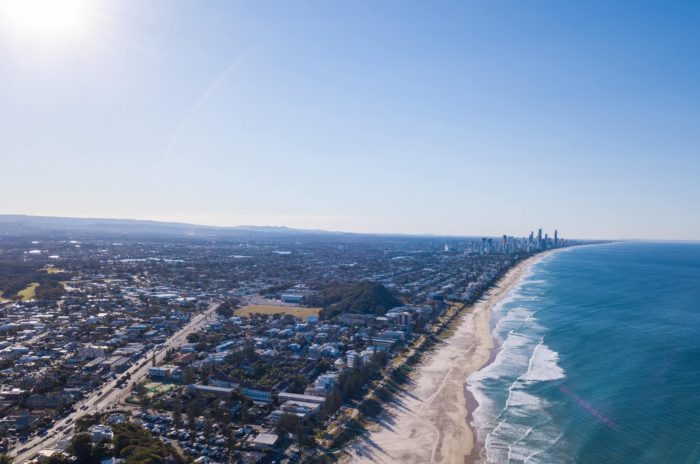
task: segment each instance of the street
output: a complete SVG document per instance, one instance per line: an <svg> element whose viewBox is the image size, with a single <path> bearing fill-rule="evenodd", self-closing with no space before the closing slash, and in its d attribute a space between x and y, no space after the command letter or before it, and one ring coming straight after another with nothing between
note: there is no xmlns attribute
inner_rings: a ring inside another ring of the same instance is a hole
<svg viewBox="0 0 700 464"><path fill-rule="evenodd" d="M169 349L178 347L185 343L188 335L199 330L207 323L218 307L220 303L211 303L206 311L196 316L184 327L156 349L147 352L132 366L117 378L109 381L80 401L74 404L76 411L59 420L42 436L37 436L24 443L16 443L14 448L19 448L19 452L13 448L9 453L17 463L32 459L40 450L54 448L63 440L69 438L72 434L72 426L83 416L105 411L123 402L130 394L132 387L145 379L152 364L151 360L154 355L157 363L161 362ZM117 384L129 372L132 377L125 383L123 388L118 388Z"/></svg>

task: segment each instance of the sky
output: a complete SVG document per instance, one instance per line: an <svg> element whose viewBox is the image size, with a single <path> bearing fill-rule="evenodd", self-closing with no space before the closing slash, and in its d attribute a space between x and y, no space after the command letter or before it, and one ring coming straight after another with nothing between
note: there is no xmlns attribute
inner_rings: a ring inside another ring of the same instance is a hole
<svg viewBox="0 0 700 464"><path fill-rule="evenodd" d="M0 213L169 220L211 225L270 225L361 232L467 235L524 235L540 227L573 238L700 240L700 2L565 2L254 1L156 0L0 0ZM21 1L36 6L34 10L16 9Z"/></svg>

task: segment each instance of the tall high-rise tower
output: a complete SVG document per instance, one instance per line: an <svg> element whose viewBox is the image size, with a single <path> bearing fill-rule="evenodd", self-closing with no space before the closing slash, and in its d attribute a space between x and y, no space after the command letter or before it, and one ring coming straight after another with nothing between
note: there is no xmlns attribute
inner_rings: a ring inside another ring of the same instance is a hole
<svg viewBox="0 0 700 464"><path fill-rule="evenodd" d="M558 230L555 229L554 236L554 246L556 249L559 245L558 238Z"/></svg>

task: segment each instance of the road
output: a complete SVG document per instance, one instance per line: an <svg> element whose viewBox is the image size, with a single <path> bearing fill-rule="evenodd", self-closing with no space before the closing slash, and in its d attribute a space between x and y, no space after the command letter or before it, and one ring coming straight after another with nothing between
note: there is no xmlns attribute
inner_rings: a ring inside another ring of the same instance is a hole
<svg viewBox="0 0 700 464"><path fill-rule="evenodd" d="M61 441L71 437L74 423L83 416L105 411L114 408L129 395L133 386L145 379L152 364L151 358L155 355L157 364L161 362L170 348L177 348L185 343L188 335L199 330L207 323L218 307L220 303L212 303L204 312L197 315L184 327L170 338L163 344L145 354L137 362L117 378L104 384L97 390L75 404L76 411L59 420L42 436L37 436L24 443L16 443L14 447L20 450L12 449L9 453L15 463L19 463L32 459L40 450L55 448ZM117 382L127 373L131 373L131 377L125 384L124 388L117 388Z"/></svg>

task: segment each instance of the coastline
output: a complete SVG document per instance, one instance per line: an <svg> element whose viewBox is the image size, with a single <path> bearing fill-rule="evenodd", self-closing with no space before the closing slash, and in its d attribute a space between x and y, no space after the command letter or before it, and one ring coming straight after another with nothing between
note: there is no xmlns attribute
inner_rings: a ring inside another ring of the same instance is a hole
<svg viewBox="0 0 700 464"><path fill-rule="evenodd" d="M473 414L479 403L467 386L467 378L473 373L485 368L495 361L501 346L493 337L490 326L491 314L491 310L508 296L523 279L528 273L531 267L548 257L556 253L571 249L571 247L548 250L531 257L520 263L510 271L515 271L519 267L517 274L512 280L505 282L506 277L493 288L497 291L492 296L490 291L487 295L487 299L493 298L494 302L489 302L489 336L491 339L491 347L488 360L480 367L467 375L464 380L464 390L465 400L467 404L467 421L468 427L474 438L474 444L469 455L465 457L464 464L476 464L483 461L484 457L481 452L484 450L484 443L480 441L473 423Z"/></svg>
<svg viewBox="0 0 700 464"><path fill-rule="evenodd" d="M360 464L406 462L455 463L471 464L479 460L480 448L476 434L472 427L472 413L478 404L466 388L467 377L492 362L498 350L491 333L491 310L505 298L534 264L558 250L551 250L531 257L519 263L511 269L467 312L463 314L453 334L436 346L415 369L410 386L396 394L394 399L379 416L365 435L358 438L345 449L348 457L342 461Z"/></svg>

